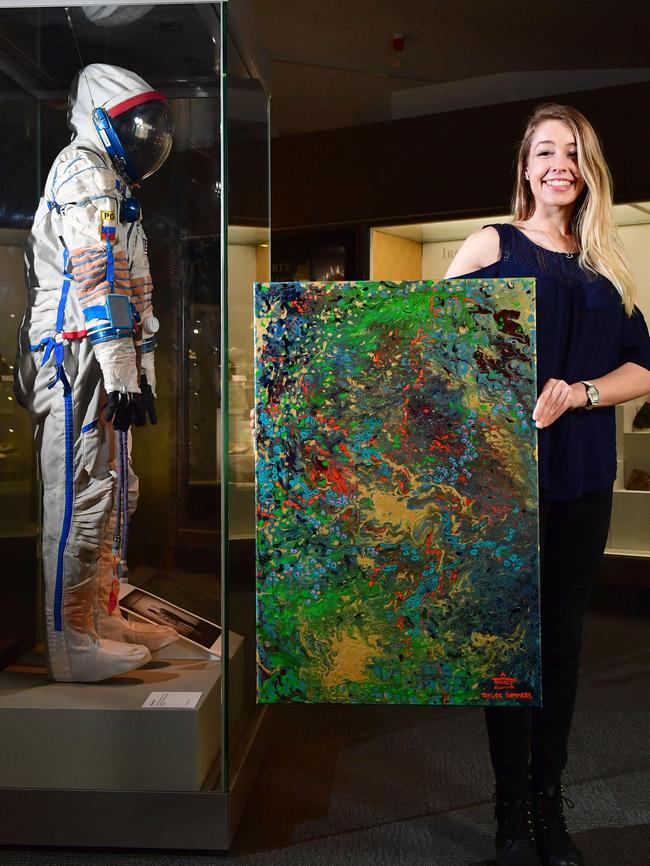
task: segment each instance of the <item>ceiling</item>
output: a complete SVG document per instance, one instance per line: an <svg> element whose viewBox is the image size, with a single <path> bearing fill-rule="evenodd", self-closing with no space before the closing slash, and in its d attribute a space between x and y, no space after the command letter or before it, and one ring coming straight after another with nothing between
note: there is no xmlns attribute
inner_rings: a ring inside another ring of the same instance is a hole
<svg viewBox="0 0 650 866"><path fill-rule="evenodd" d="M275 136L307 132L467 107L650 79L650 52L648 40L650 5L646 0L546 0L538 5L514 0L359 0L248 0L261 40L270 56L273 132ZM392 36L402 32L406 44L403 53L392 50Z"/></svg>
<svg viewBox="0 0 650 866"><path fill-rule="evenodd" d="M650 79L650 2L644 0L545 0L542 4L516 0L308 0L228 0L232 19L243 13L256 32L248 37L267 57L263 67L271 89L273 135L282 136L564 93ZM207 84L215 79L215 35L205 21L214 13L206 3L72 8L71 15L85 57L113 62L140 71L170 93L189 82ZM63 8L35 9L16 3L14 9L0 8L0 91L9 99L17 86L39 97L50 98L57 92L62 99L80 63ZM403 34L404 51L393 50L393 35ZM230 57L232 75L236 75L234 50ZM137 17L137 26L132 26L123 16Z"/></svg>

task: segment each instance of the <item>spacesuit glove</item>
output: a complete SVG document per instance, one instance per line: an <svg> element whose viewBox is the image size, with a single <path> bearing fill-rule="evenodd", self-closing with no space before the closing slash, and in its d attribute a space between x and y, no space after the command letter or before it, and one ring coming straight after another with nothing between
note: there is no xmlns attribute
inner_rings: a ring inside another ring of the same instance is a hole
<svg viewBox="0 0 650 866"><path fill-rule="evenodd" d="M148 415L150 423L153 425L157 424L157 414L155 404L155 396L151 386L149 383L146 375L142 375L140 379L140 388L141 392L140 401L145 419L142 423L146 423L146 416Z"/></svg>
<svg viewBox="0 0 650 866"><path fill-rule="evenodd" d="M115 391L111 391L108 395L108 399L102 415L106 421L111 422L113 427L116 431L127 432L132 423L139 427L146 422L141 404L141 395Z"/></svg>

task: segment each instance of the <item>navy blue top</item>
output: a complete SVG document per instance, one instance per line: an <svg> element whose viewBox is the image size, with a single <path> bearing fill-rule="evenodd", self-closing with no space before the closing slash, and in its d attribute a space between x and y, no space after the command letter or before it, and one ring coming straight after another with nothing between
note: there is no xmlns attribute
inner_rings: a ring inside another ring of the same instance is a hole
<svg viewBox="0 0 650 866"><path fill-rule="evenodd" d="M642 313L636 306L631 317L626 314L620 295L609 280L579 267L577 255L571 258L537 245L512 224L493 224L500 236L500 257L497 262L462 276L470 278L483 276L489 278L536 277L537 341L537 379L539 392L549 378L563 379L569 383L601 377L629 361L650 370L650 336ZM603 492L611 488L616 474L615 407L601 407L591 411L567 411L550 426L538 431L539 482L540 494L550 498L565 499L576 498L591 492Z"/></svg>

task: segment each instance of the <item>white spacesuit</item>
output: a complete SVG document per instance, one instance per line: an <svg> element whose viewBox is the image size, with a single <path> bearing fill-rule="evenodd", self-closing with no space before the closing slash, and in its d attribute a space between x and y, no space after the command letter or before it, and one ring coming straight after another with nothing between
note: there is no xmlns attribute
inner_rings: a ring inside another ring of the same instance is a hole
<svg viewBox="0 0 650 866"><path fill-rule="evenodd" d="M25 252L28 304L21 330L16 391L21 402L33 416L43 484L43 547L48 665L53 680L93 682L134 669L150 660L150 652L176 640L176 632L168 627L126 621L120 614L118 600L120 566L124 564L126 523L137 502L138 482L130 467L129 426L155 420L155 389L154 350L158 325L151 306L152 287L146 241L136 200L130 196L130 187L158 169L170 153L173 128L166 99L135 74L114 66L93 63L79 73L70 90L68 122L74 137L52 163Z"/></svg>

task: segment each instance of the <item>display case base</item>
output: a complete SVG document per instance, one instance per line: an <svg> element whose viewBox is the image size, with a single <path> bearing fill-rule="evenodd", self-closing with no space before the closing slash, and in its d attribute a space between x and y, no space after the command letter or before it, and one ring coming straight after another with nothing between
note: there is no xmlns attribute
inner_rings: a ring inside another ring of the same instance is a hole
<svg viewBox="0 0 650 866"><path fill-rule="evenodd" d="M230 846L233 833L230 824L230 796L223 792L194 792L174 793L150 792L18 790L0 788L0 845L97 848L148 849L224 850Z"/></svg>
<svg viewBox="0 0 650 866"><path fill-rule="evenodd" d="M0 779L3 787L46 789L97 789L105 791L200 791L220 751L221 662L215 660L155 659L145 667L101 683L52 683L47 679L44 652L35 651L0 674L0 742L5 744L0 751ZM243 637L230 632L230 719L235 725L243 706ZM153 693L170 693L164 704L173 703L174 692L198 695L195 706L148 708L143 707Z"/></svg>
<svg viewBox="0 0 650 866"><path fill-rule="evenodd" d="M61 847L217 851L229 848L264 754L270 743L270 733L263 723L268 708L264 707L247 730L230 779L226 783L227 790L208 790L196 792L38 790L0 787L0 846Z"/></svg>

